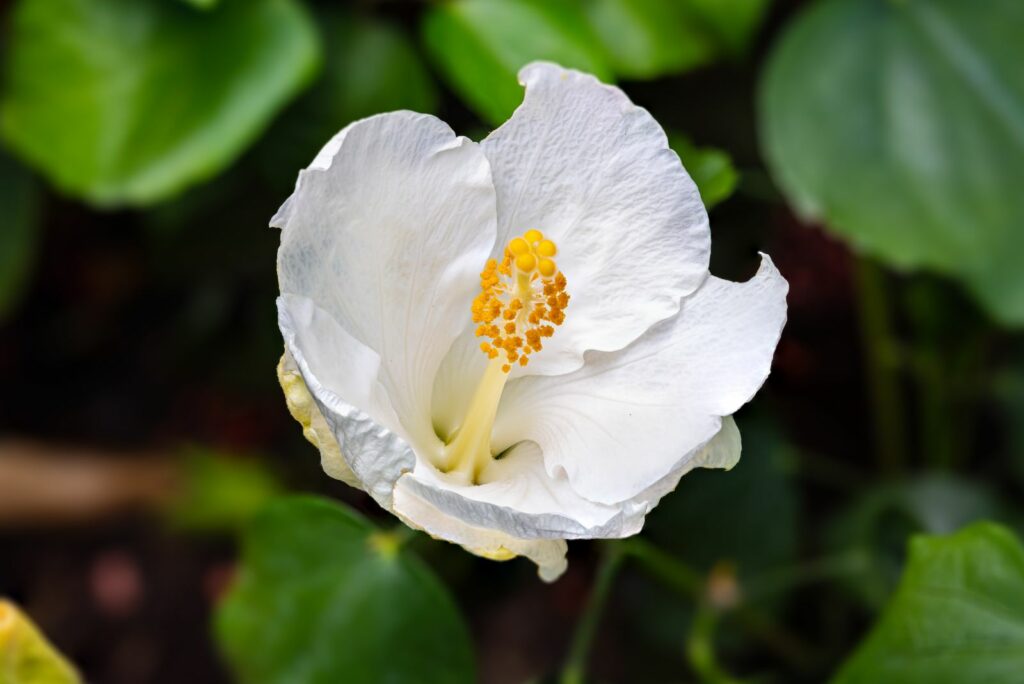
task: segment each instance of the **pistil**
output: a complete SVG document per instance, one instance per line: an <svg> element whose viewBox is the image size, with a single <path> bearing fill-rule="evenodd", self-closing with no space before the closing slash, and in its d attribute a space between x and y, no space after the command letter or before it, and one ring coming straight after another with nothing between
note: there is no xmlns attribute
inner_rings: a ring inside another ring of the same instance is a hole
<svg viewBox="0 0 1024 684"><path fill-rule="evenodd" d="M489 363L475 391L464 419L444 448L438 469L471 484L479 484L482 473L492 459L490 440L502 392L514 365L527 366L531 354L541 351L544 338L553 336L555 326L562 324L570 296L565 292L566 279L555 265L556 245L537 230L531 230L509 241L501 261L489 260L480 276L481 292L472 303L472 318L477 325L476 336L484 338L479 347L489 358Z"/></svg>
<svg viewBox="0 0 1024 684"><path fill-rule="evenodd" d="M509 376L503 369L504 359L496 358L490 361L474 393L464 420L452 439L444 448L444 461L447 467L441 469L471 484L478 484L483 470L493 459L490 446L491 434L502 392Z"/></svg>

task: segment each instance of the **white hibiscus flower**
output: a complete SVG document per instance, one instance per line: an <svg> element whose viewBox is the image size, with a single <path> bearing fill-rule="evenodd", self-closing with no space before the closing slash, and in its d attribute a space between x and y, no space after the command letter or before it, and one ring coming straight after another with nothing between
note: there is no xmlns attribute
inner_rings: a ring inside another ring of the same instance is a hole
<svg viewBox="0 0 1024 684"><path fill-rule="evenodd" d="M764 382L785 320L787 284L766 256L753 279L741 285L709 276L709 222L697 190L651 114L593 76L537 62L520 71L526 97L511 119L477 145L432 116L398 111L354 122L335 136L300 175L295 190L270 223L281 229L279 321L287 349L278 372L293 414L319 448L326 473L363 490L411 526L490 558L530 557L549 581L564 571L567 539L628 536L640 531L646 514L694 467L731 468L739 458L740 440L731 416Z"/></svg>

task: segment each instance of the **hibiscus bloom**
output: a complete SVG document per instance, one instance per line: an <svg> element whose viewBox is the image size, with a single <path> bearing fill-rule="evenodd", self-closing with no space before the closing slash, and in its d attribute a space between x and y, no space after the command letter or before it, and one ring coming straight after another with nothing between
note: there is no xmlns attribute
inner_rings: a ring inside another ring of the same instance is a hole
<svg viewBox="0 0 1024 684"><path fill-rule="evenodd" d="M291 410L320 452L325 472L365 491L409 525L494 560L527 555L549 581L565 570L566 539L631 536L641 529L646 514L694 467L731 468L739 459L740 439L731 415L763 385L785 320L787 284L766 256L752 280L737 284L709 276L709 220L696 188L655 120L618 89L552 63L533 63L520 72L526 98L509 120L479 144L459 136L436 117L403 111L358 120L337 134L299 176L295 190L270 223L281 229L279 323L287 347L278 372Z"/></svg>

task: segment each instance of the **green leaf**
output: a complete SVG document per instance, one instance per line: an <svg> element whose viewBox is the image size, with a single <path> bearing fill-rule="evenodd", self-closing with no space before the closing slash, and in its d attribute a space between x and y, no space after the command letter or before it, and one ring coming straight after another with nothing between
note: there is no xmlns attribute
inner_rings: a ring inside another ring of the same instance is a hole
<svg viewBox="0 0 1024 684"><path fill-rule="evenodd" d="M518 85L516 76L521 67L534 60L549 60L594 74L606 82L612 79L604 55L579 7L568 0L459 0L436 6L429 11L422 26L425 44L449 84L472 109L484 119L496 125L505 121L522 100L522 88Z"/></svg>
<svg viewBox="0 0 1024 684"><path fill-rule="evenodd" d="M257 517L246 536L239 579L218 611L216 626L221 645L240 679L245 683L300 682L311 684L398 682L453 683L474 681L473 656L468 632L446 590L418 560L399 550L397 541L351 511L324 500L305 497L280 498Z"/></svg>
<svg viewBox="0 0 1024 684"><path fill-rule="evenodd" d="M794 23L778 44L763 79L760 100L762 139L773 175L797 208L807 216L825 221L829 229L896 267L931 269L960 279L987 310L1006 324L1024 325L1024 270L1019 266L1024 247L1024 197L1019 186L1024 174L1024 40L1024 4L1014 0L990 0L982 8L956 0L827 0L812 4Z"/></svg>
<svg viewBox="0 0 1024 684"><path fill-rule="evenodd" d="M171 504L168 513L172 524L185 529L201 531L238 530L251 520L269 501L284 489L260 461L250 458L238 457L203 449L194 449L184 455L182 492Z"/></svg>
<svg viewBox="0 0 1024 684"><path fill-rule="evenodd" d="M991 523L979 523L947 537L917 536L910 543L909 560L898 590L870 634L833 680L833 684L875 684L881 682L899 682L903 684L1016 684L1024 671L1024 547L1009 530Z"/></svg>
<svg viewBox="0 0 1024 684"><path fill-rule="evenodd" d="M589 19L601 41L615 72L625 78L649 79L689 70L709 63L724 55L741 55L761 22L769 0L585 0L585 9Z"/></svg>
<svg viewBox="0 0 1024 684"><path fill-rule="evenodd" d="M0 226L0 320L10 313L19 300L33 264L37 245L37 187L27 170L0 151L0 215L2 222Z"/></svg>
<svg viewBox="0 0 1024 684"><path fill-rule="evenodd" d="M708 210L732 195L739 181L739 175L727 153L716 148L704 147L699 149L687 138L679 134L672 134L669 138L671 147L679 156L685 168L697 185L705 205Z"/></svg>
<svg viewBox="0 0 1024 684"><path fill-rule="evenodd" d="M411 43L404 33L390 24L365 17L354 17L347 22L340 18L334 22L337 33L328 40L333 40L327 68L328 107L335 112L339 123L345 123L377 113L403 108L421 112L433 111L437 104L437 93L434 84Z"/></svg>
<svg viewBox="0 0 1024 684"><path fill-rule="evenodd" d="M236 158L265 127L275 112L307 83L318 63L318 46L312 21L295 0L226 0L210 11L198 12L182 3L163 0L20 0L12 16L5 92L0 104L0 130L13 149L61 189L99 205L148 204L166 198L186 186L211 177Z"/></svg>
<svg viewBox="0 0 1024 684"><path fill-rule="evenodd" d="M258 148L260 160L276 185L283 183L282 192L289 191L294 184L296 173L310 162L315 154L333 135L350 122L378 113L406 109L419 112L432 112L437 108L438 95L435 83L411 41L403 31L391 24L365 16L325 9L318 16L325 56L324 69L320 77L272 129Z"/></svg>
<svg viewBox="0 0 1024 684"><path fill-rule="evenodd" d="M216 6L220 3L220 0L180 0L200 10L208 10Z"/></svg>
<svg viewBox="0 0 1024 684"><path fill-rule="evenodd" d="M762 24L771 0L686 0L685 4L689 6L691 11L701 19L710 32L714 34L721 48L725 51L734 55L741 55L747 51L753 38Z"/></svg>
<svg viewBox="0 0 1024 684"><path fill-rule="evenodd" d="M708 63L716 57L718 46L714 37L688 7L689 3L661 0L592 0L586 3L588 17L602 41L615 73L625 78L648 79L668 74L681 72Z"/></svg>

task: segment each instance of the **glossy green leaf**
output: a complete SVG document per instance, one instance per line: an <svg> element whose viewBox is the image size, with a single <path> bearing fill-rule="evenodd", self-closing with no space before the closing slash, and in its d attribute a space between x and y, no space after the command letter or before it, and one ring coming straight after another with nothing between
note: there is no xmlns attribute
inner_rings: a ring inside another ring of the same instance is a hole
<svg viewBox="0 0 1024 684"><path fill-rule="evenodd" d="M584 7L615 72L625 78L648 79L689 70L709 63L724 55L738 55L745 51L751 38L763 19L769 0L584 0Z"/></svg>
<svg viewBox="0 0 1024 684"><path fill-rule="evenodd" d="M486 120L495 125L503 123L522 100L522 89L516 78L519 68L534 60L548 60L595 74L604 81L612 79L604 55L579 6L569 0L457 0L431 8L423 23L423 35L426 46L448 82L467 104Z"/></svg>
<svg viewBox="0 0 1024 684"><path fill-rule="evenodd" d="M226 0L207 12L167 0L20 0L12 15L5 91L0 104L0 131L16 152L63 190L100 205L152 203L213 175L229 163L262 131L276 111L308 82L318 61L318 45L312 21L296 0Z"/></svg>
<svg viewBox="0 0 1024 684"><path fill-rule="evenodd" d="M1008 529L991 523L979 523L947 537L918 536L911 540L908 563L897 591L870 634L833 680L833 684L876 684L884 681L905 684L1018 684L1024 671L1024 547Z"/></svg>
<svg viewBox="0 0 1024 684"><path fill-rule="evenodd" d="M716 56L718 46L715 37L688 7L688 3L662 0L590 0L585 4L588 17L602 41L613 70L622 77L646 79L684 71L709 62Z"/></svg>
<svg viewBox="0 0 1024 684"><path fill-rule="evenodd" d="M697 185L705 205L708 210L732 195L739 181L739 175L727 153L719 149L708 147L698 148L685 136L674 134L669 137L671 147L679 156L685 168Z"/></svg>
<svg viewBox="0 0 1024 684"><path fill-rule="evenodd" d="M1024 45L1024 4L1014 0L990 0L983 8L960 1L827 0L811 4L781 39L763 79L761 94L761 136L774 177L799 210L857 246L896 266L932 269L960 279L988 311L1007 324L1024 324L1024 270L1019 266L1024 247L1024 197L1019 182L1024 176Z"/></svg>
<svg viewBox="0 0 1024 684"><path fill-rule="evenodd" d="M36 186L28 171L5 154L0 151L0 319L9 314L18 301L33 264L38 240L37 229L37 191Z"/></svg>
<svg viewBox="0 0 1024 684"><path fill-rule="evenodd" d="M279 499L257 517L245 538L240 577L218 611L216 626L221 645L240 680L247 683L302 682L308 684L403 682L458 684L474 682L473 656L468 632L446 590L418 560L399 550L396 540L351 511L328 501L305 497Z"/></svg>

